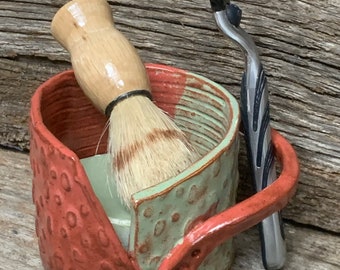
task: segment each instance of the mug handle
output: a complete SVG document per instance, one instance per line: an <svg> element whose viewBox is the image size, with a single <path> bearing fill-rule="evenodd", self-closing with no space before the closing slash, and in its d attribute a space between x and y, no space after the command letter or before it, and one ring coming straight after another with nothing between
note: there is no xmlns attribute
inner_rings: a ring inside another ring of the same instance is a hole
<svg viewBox="0 0 340 270"><path fill-rule="evenodd" d="M297 187L299 174L299 164L297 156L293 148L285 138L280 135L277 131L272 130L272 138L276 156L282 166L282 172L278 179L272 184L263 190L249 198L241 202L210 218L206 221L196 227L184 237L182 243L174 247L161 263L159 270L179 269L192 270L197 269L211 251L218 246L227 240L259 223L264 219L274 213L279 211L286 206L295 193Z"/></svg>

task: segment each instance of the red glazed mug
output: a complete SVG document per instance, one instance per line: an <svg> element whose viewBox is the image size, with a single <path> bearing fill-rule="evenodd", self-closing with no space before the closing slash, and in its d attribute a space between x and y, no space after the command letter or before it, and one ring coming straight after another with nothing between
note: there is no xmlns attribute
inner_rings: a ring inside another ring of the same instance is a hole
<svg viewBox="0 0 340 270"><path fill-rule="evenodd" d="M107 119L95 109L88 99L84 96L75 79L72 71L66 71L52 78L40 86L32 98L30 119L31 141L31 165L34 173L33 182L33 199L36 206L36 231L39 238L40 255L45 269L143 269L135 253L125 250L110 222L103 207L93 189L80 160L92 156L100 140L98 153L106 153L106 138L99 140ZM235 235L253 226L271 214L280 210L286 205L295 192L299 170L296 154L290 144L277 132L273 130L273 142L276 152L276 156L282 165L281 175L271 186L242 202L218 213L213 212L187 231L179 243L173 246L172 250L158 258L159 269L197 269L207 256L217 247ZM151 85L157 85L153 91L154 99L171 115L175 114L173 110L177 94L168 99L163 89L172 89L174 84L176 93L182 93L181 88L186 85L187 72L182 70L150 63L147 67ZM229 263L222 268L229 268Z"/></svg>

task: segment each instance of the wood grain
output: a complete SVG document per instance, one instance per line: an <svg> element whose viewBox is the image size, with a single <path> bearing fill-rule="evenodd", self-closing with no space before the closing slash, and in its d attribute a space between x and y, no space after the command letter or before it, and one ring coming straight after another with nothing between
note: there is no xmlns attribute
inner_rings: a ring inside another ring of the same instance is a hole
<svg viewBox="0 0 340 270"><path fill-rule="evenodd" d="M31 196L31 180L32 176L29 163L29 158L27 154L4 150L0 148L0 269L9 269L32 270L42 269L34 226L34 215L35 211ZM335 235L285 223L287 240L287 261L285 269L290 270L296 269L307 270L335 270L340 268L340 238ZM245 270L243 269L256 270L263 269L261 261L259 237L256 229L254 228L236 237L235 241L236 253L236 258L232 270Z"/></svg>
<svg viewBox="0 0 340 270"><path fill-rule="evenodd" d="M304 0L290 1L258 0L235 1L243 10L244 17L242 25L254 38L258 46L268 77L271 105L272 125L280 131L292 142L300 158L302 171L298 193L283 213L286 218L305 224L309 224L334 232L340 232L340 212L337 207L340 196L340 113L338 109L340 102L340 36L339 31L340 15L340 2L335 0L309 2ZM208 1L199 0L175 1L118 0L109 1L113 9L117 28L127 35L131 41L137 48L144 61L169 64L203 75L221 84L231 91L235 96L239 97L241 76L243 67L243 58L239 50L219 33L212 18ZM29 150L28 142L27 119L30 96L39 84L54 74L70 67L68 54L52 37L49 30L52 17L65 0L16 0L0 2L0 144L18 149ZM245 157L241 156L241 169L243 181L247 178ZM242 192L244 197L249 194L248 184L243 184Z"/></svg>

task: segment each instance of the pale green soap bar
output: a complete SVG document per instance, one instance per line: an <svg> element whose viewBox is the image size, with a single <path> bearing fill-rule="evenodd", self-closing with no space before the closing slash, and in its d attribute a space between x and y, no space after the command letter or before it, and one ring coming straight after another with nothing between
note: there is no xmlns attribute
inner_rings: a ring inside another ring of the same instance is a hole
<svg viewBox="0 0 340 270"><path fill-rule="evenodd" d="M129 211L123 206L118 196L116 191L116 187L114 179L109 179L110 171L109 165L110 163L109 159L109 155L105 154L106 155L97 155L87 158L80 160L85 170L93 188L96 195L100 201L115 230L123 245L127 250L128 246L129 240L131 221L131 215Z"/></svg>

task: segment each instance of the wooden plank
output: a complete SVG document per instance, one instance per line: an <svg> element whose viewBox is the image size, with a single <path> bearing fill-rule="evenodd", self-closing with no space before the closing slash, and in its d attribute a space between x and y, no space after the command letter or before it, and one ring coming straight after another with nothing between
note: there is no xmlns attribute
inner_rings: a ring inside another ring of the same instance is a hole
<svg viewBox="0 0 340 270"><path fill-rule="evenodd" d="M29 155L0 149L0 243L0 269L16 269L25 270L42 269L38 250L37 241L34 228L34 214L35 212L31 197L31 173L28 156ZM287 246L287 260L286 269L303 269L334 270L339 269L340 265L340 238L335 235L303 227L286 224ZM241 270L245 269L254 270L262 269L260 254L260 247L259 238L256 227L236 237L235 241L236 251L236 256L235 263L232 270Z"/></svg>
<svg viewBox="0 0 340 270"><path fill-rule="evenodd" d="M35 212L31 196L31 172L27 155L5 151L0 149L0 269L39 269L40 265L39 253L37 247L37 241L34 228Z"/></svg>
<svg viewBox="0 0 340 270"><path fill-rule="evenodd" d="M340 35L338 29L340 21L340 1L318 1L311 3L303 1L279 1L246 0L238 3L243 10L244 16L242 25L254 38L258 46L268 75L273 126L282 132L294 145L301 161L302 174L297 195L284 212L284 216L295 221L320 227L331 231L340 232L340 211L334 211L340 198L340 136L340 113L338 109L340 98ZM235 96L239 97L243 58L239 50L219 33L212 18L208 1L203 0L173 1L153 1L120 0L111 2L117 27L125 33L135 45L146 62L158 62L172 65L198 73L220 83L232 92ZM27 117L30 97L34 90L40 83L59 71L70 67L68 53L54 41L49 32L50 22L57 9L67 0L16 0L14 1L0 1L0 145L28 150ZM241 163L242 180L248 179L245 172L246 162L242 154ZM249 195L249 188L244 188L244 194Z"/></svg>
<svg viewBox="0 0 340 270"><path fill-rule="evenodd" d="M30 101L31 96L35 90L44 80L64 69L69 68L69 65L60 63L56 67L48 61L41 59L25 59L25 61L16 61L0 58L0 127L0 145L19 149L20 150L28 150L29 147L28 120Z"/></svg>

